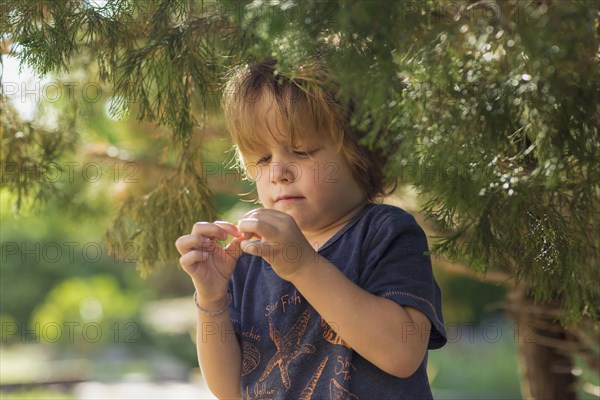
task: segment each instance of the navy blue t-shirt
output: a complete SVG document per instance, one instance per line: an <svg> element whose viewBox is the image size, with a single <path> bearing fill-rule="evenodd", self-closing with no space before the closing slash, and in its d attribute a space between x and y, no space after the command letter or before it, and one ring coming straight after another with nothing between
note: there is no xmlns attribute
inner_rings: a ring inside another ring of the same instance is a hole
<svg viewBox="0 0 600 400"><path fill-rule="evenodd" d="M242 350L241 392L245 399L432 399L426 371L427 356L413 375L404 379L387 374L352 350L335 332L335 327L330 326L291 283L278 277L269 264L259 257L243 254L239 259L230 283L233 300L230 309L234 329ZM433 276L430 259L424 254L428 248L425 234L410 214L394 206L369 204L318 250L319 254L331 262L356 284L371 293L417 309L431 320L432 326L428 349L436 349L446 344L441 305L440 290ZM402 332L398 332L398 340L402 341Z"/></svg>

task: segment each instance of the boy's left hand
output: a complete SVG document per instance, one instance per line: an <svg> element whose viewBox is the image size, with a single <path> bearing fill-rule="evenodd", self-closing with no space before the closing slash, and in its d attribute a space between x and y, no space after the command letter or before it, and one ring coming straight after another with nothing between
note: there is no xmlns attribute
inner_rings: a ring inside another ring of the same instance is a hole
<svg viewBox="0 0 600 400"><path fill-rule="evenodd" d="M270 264L275 272L283 279L290 281L295 272L311 263L317 256L316 252L303 234L293 218L286 213L272 209L259 208L246 213L238 222L238 229L246 234L246 237L250 239L254 236L258 237L260 241L243 240L240 247L244 252L261 257Z"/></svg>

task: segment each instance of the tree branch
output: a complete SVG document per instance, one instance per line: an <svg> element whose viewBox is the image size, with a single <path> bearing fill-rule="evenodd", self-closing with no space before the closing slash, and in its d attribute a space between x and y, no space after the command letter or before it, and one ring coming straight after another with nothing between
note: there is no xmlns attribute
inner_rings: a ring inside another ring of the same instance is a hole
<svg viewBox="0 0 600 400"><path fill-rule="evenodd" d="M432 261L435 265L439 266L446 272L455 275L459 275L490 283L499 284L506 286L511 286L515 284L514 278L510 274L500 271L489 271L483 274L476 271L464 263L457 262L453 262L441 255L437 255ZM408 211L413 215L417 222L423 229L428 237L439 235L434 226L430 221L426 220L424 216L416 209L418 205L415 200L414 196L409 194L401 197L396 196L390 197L386 199L386 203L392 204L400 207Z"/></svg>

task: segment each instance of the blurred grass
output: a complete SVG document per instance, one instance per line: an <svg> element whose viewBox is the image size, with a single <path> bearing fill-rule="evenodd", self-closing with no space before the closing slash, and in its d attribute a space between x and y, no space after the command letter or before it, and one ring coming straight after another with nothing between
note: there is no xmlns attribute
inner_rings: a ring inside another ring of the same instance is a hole
<svg viewBox="0 0 600 400"><path fill-rule="evenodd" d="M429 357L428 368L434 397L439 400L448 399L508 399L512 400L521 398L519 382L518 367L517 344L514 342L510 325L507 321L499 320L489 323L501 327L502 333L497 339L495 332L485 330L486 323L457 326L461 333L460 335L453 332L454 338L448 331L449 341L446 346L439 350L429 351ZM485 340L486 331L490 340Z"/></svg>
<svg viewBox="0 0 600 400"><path fill-rule="evenodd" d="M8 392L0 391L0 400L67 400L71 400L76 398L69 394L59 391L48 389L33 389L31 390L17 390Z"/></svg>
<svg viewBox="0 0 600 400"><path fill-rule="evenodd" d="M511 320L499 319L473 324L452 325L452 329L448 329L449 342L442 349L429 351L428 370L435 400L514 400L521 399L517 345L514 339L514 329ZM578 376L577 400L598 400L598 396L590 393L600 387L600 378L580 358L575 357L574 374ZM499 326L502 334L497 337L498 329ZM487 325L495 328L486 330Z"/></svg>

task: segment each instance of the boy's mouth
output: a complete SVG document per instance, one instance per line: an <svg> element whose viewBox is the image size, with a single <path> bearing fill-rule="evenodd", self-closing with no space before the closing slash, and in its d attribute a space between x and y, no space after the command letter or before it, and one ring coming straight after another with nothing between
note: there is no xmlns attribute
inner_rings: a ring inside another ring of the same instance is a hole
<svg viewBox="0 0 600 400"><path fill-rule="evenodd" d="M279 196L275 199L275 203L282 202L289 202L302 199L305 197L299 196Z"/></svg>

